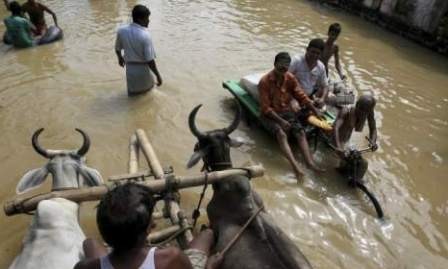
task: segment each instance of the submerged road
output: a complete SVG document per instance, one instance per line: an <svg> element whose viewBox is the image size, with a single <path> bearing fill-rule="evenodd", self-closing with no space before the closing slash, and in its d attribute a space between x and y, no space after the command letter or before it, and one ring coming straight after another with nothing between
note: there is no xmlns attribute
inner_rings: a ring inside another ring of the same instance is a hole
<svg viewBox="0 0 448 269"><path fill-rule="evenodd" d="M306 169L305 183L297 185L288 164L271 138L261 131L242 124L232 136L245 138L248 144L232 152L234 164L239 166L261 162L267 171L265 176L253 183L265 202L268 210L316 268L448 268L448 203L446 193L446 176L448 172L448 93L448 61L439 55L351 15L322 7L305 0L230 0L226 1L206 0L189 1L181 0L125 1L121 0L61 1L42 1L56 12L65 35L64 40L51 45L17 51L0 44L0 170L2 174L1 203L13 196L17 182L26 171L43 165L45 160L33 151L30 140L33 132L40 127L46 127L40 141L47 148L77 148L81 141L73 128L82 128L91 136L92 146L87 156L89 165L99 170L104 177L126 172L129 136L137 128L145 128L163 165L172 165L178 174L188 174L185 165L192 151L195 140L188 130L187 119L189 111L199 103L205 104L198 115L198 124L203 130L225 126L233 119L232 98L220 85L223 80L239 78L243 75L270 70L276 52L286 50L292 54L303 53L310 38L325 37L329 24L340 21L342 28L340 40L342 68L349 78L347 84L359 93L372 92L378 100L377 115L380 148L378 152L366 155L370 166L365 178L382 205L387 218L382 222L377 220L370 202L360 193L347 188L345 181L332 170L337 161L326 148L320 148L315 155L317 162L331 171L320 176ZM152 12L150 26L157 55L157 62L164 81L163 86L144 96L136 98L127 98L124 70L118 66L113 49L116 27L130 21L130 9L137 3L148 4ZM7 268L17 252L30 220L29 216L0 217L0 268ZM83 206L82 225L87 235L99 237L95 224L94 202ZM191 210L199 197L200 188L182 192L182 205ZM365 146L362 133L353 138L353 144ZM7 12L1 7L0 17L7 17ZM3 23L0 32L5 32Z"/></svg>

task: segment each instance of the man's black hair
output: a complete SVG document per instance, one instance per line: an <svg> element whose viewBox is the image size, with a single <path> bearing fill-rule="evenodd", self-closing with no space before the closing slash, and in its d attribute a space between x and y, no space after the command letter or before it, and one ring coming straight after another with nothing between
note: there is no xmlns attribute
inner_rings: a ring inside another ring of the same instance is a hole
<svg viewBox="0 0 448 269"><path fill-rule="evenodd" d="M287 61L291 62L291 58L288 52L280 52L275 56L274 63L274 64L278 62L279 61Z"/></svg>
<svg viewBox="0 0 448 269"><path fill-rule="evenodd" d="M104 195L99 204L97 210L97 222L99 230L105 242L111 246L115 251L128 250L138 245L145 236L151 221L155 201L150 189L144 186L133 183L126 183L126 184L118 186Z"/></svg>
<svg viewBox="0 0 448 269"><path fill-rule="evenodd" d="M139 20L147 18L151 13L149 9L146 6L142 5L138 4L140 5L135 5L132 11L132 14L133 22L137 22Z"/></svg>
<svg viewBox="0 0 448 269"><path fill-rule="evenodd" d="M307 49L312 48L316 48L322 51L323 51L325 46L325 41L324 43L323 39L317 38L316 39L312 39L309 43Z"/></svg>
<svg viewBox="0 0 448 269"><path fill-rule="evenodd" d="M338 34L340 34L341 30L341 25L338 23L334 23L330 25L328 31L329 32L334 32Z"/></svg>
<svg viewBox="0 0 448 269"><path fill-rule="evenodd" d="M22 14L22 9L19 3L15 1L13 1L9 3L9 10L11 11L12 15L17 16L21 16Z"/></svg>

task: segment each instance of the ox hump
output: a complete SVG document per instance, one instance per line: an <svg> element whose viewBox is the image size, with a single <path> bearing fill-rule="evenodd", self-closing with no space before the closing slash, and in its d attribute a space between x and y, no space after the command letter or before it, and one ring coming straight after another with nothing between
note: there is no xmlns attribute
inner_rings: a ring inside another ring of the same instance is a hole
<svg viewBox="0 0 448 269"><path fill-rule="evenodd" d="M78 213L79 205L76 203L63 198L53 198L53 199L41 201L38 205L36 215L37 219L36 220L39 226L44 226L48 228L52 227L56 227L67 226L73 227L73 225L78 225Z"/></svg>

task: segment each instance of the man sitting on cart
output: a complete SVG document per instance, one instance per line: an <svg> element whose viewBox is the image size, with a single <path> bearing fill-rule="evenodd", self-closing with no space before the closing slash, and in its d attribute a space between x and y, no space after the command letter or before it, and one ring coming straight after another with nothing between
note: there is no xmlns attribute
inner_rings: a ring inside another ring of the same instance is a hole
<svg viewBox="0 0 448 269"><path fill-rule="evenodd" d="M263 116L263 123L276 137L282 151L292 166L297 179L301 178L303 174L291 150L288 140L288 134L293 135L297 140L300 150L304 157L306 164L312 169L318 171L323 171L319 168L315 164L311 154L303 126L306 119L310 111L315 114L320 116L320 112L315 107L310 99L304 92L297 81L292 74L287 71L291 62L291 56L286 52L281 52L276 55L274 62L274 69L262 77L259 83L258 87L260 98L261 111ZM302 109L297 114L293 111L290 104L293 99L297 100Z"/></svg>
<svg viewBox="0 0 448 269"><path fill-rule="evenodd" d="M330 94L327 74L328 70L326 66L330 57L335 53L337 70L343 80L346 77L342 75L340 70L338 54L335 52L328 52L328 50L334 50L334 48L329 49L327 44L321 38L317 38L310 41L307 47L305 55L298 55L294 56L289 68L289 72L293 74L300 84L305 93L312 99L316 107L321 108L326 104L340 110L341 106L353 103L352 95L346 93L345 87L338 86L334 82L331 88L334 88ZM335 26L331 25L329 35ZM326 62L321 61L324 57ZM335 42L330 40L329 42ZM338 93L340 97L337 97Z"/></svg>
<svg viewBox="0 0 448 269"><path fill-rule="evenodd" d="M289 67L289 72L297 79L306 95L312 99L317 107L323 107L328 96L328 81L325 66L319 59L320 58L325 46L325 42L321 39L317 38L310 41L307 47L305 55L300 56L298 55L294 57Z"/></svg>

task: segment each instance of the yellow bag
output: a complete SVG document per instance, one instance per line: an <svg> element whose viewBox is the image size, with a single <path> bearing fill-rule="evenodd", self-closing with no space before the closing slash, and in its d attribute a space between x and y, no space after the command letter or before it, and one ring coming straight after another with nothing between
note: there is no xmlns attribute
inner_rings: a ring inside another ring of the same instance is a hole
<svg viewBox="0 0 448 269"><path fill-rule="evenodd" d="M326 131L332 131L333 129L332 127L327 121L319 119L319 118L314 115L310 115L307 120L310 124Z"/></svg>

